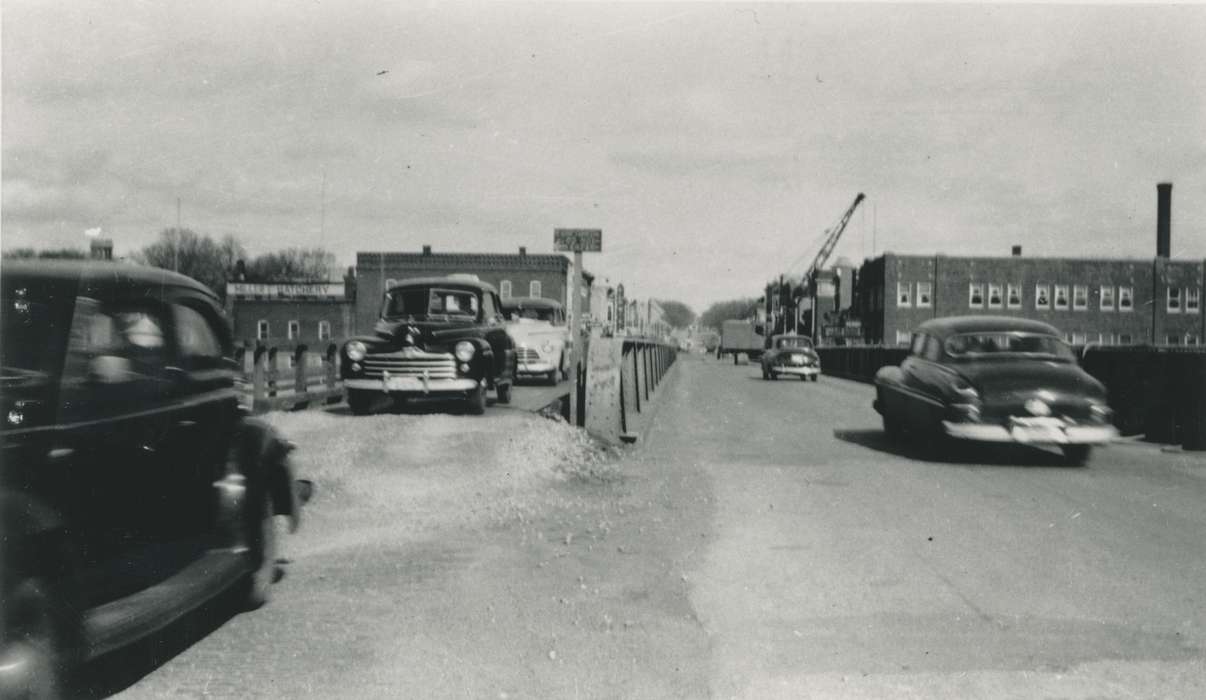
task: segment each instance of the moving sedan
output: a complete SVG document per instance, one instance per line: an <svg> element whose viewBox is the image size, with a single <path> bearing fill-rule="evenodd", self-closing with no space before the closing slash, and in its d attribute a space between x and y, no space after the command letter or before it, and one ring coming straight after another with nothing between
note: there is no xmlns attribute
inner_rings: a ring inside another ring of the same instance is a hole
<svg viewBox="0 0 1206 700"><path fill-rule="evenodd" d="M1117 437L1104 386L1078 366L1074 354L1055 328L1042 322L1006 317L970 316L933 319L922 324L914 334L909 354L900 366L881 367L875 378L876 392L875 409L883 416L884 430L892 436L907 430L924 435L935 435L970 441L1003 442L1059 446L1069 464L1086 464L1093 445L1105 444Z"/></svg>

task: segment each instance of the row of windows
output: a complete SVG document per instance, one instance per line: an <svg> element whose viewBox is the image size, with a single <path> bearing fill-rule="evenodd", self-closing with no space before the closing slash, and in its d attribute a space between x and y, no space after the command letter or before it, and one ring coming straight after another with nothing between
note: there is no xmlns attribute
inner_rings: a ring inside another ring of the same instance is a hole
<svg viewBox="0 0 1206 700"><path fill-rule="evenodd" d="M502 280L499 285L499 294L501 299L510 299L513 295L513 286L511 280ZM529 284L528 297L542 297L542 282L539 280L531 280ZM385 289L389 289L398 283L398 279L390 278L386 280Z"/></svg>
<svg viewBox="0 0 1206 700"><path fill-rule="evenodd" d="M256 336L257 340L265 340L270 338L270 324L268 320L260 319L257 324ZM287 322L287 339L293 340L301 337L301 323L297 320L291 320ZM330 325L329 321L321 320L317 322L317 336L319 340L326 340L331 338Z"/></svg>
<svg viewBox="0 0 1206 700"><path fill-rule="evenodd" d="M1063 333L1063 339L1073 345L1084 345L1090 342L1100 345L1134 345L1134 337L1130 334L1099 333L1095 334L1081 333ZM1197 346L1202 344L1200 335L1193 333L1187 333L1183 335L1171 334L1165 335L1164 344L1175 346L1183 345L1188 346ZM912 333L905 331L896 331L896 345L909 345L912 341Z"/></svg>
<svg viewBox="0 0 1206 700"><path fill-rule="evenodd" d="M1087 310L1089 305L1089 287L1085 285L1054 285L1040 284L1035 286L1034 305L1035 310ZM971 283L969 287L968 308L1008 309L1021 309L1024 305L1021 286L1013 284ZM1134 309L1134 297L1133 288L1129 286L1099 286L1099 310L1128 312ZM898 283L897 307L931 308L932 304L932 282ZM1171 287L1167 289L1166 308L1169 313L1199 313L1201 304L1201 290L1196 287L1177 288Z"/></svg>

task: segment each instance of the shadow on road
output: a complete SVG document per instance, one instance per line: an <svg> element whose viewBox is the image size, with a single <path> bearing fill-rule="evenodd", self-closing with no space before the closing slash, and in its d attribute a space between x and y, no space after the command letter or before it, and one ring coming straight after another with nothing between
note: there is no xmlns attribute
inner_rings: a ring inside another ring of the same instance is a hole
<svg viewBox="0 0 1206 700"><path fill-rule="evenodd" d="M912 460L969 466L1068 467L1061 454L1034 447L1015 444L972 443L954 441L937 444L923 442L923 438L909 436L898 439L890 438L884 431L876 429L850 430L835 429L832 434L840 440L880 452Z"/></svg>

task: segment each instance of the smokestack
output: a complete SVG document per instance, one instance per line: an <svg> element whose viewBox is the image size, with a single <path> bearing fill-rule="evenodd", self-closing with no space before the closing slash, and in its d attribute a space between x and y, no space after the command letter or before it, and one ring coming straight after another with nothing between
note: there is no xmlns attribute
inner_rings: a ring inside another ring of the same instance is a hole
<svg viewBox="0 0 1206 700"><path fill-rule="evenodd" d="M1020 257L1022 254L1022 245L1013 245L1011 250L1012 256L1016 257Z"/></svg>
<svg viewBox="0 0 1206 700"><path fill-rule="evenodd" d="M519 249L519 255L522 256L526 256L527 252L527 250L525 246L520 246Z"/></svg>
<svg viewBox="0 0 1206 700"><path fill-rule="evenodd" d="M1171 195L1172 183L1160 183L1157 185L1158 195L1157 230L1157 257L1168 259L1171 253Z"/></svg>
<svg viewBox="0 0 1206 700"><path fill-rule="evenodd" d="M432 253L432 247L429 245L422 245L422 255L426 256L430 256Z"/></svg>

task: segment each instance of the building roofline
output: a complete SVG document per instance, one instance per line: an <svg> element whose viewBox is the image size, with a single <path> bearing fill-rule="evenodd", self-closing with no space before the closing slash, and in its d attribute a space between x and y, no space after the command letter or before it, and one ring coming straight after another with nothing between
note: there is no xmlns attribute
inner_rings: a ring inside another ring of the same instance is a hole
<svg viewBox="0 0 1206 700"><path fill-rule="evenodd" d="M1194 258L1162 258L1154 256L1149 258L1113 258L1085 256L1047 256L1025 255L1021 256L1003 255L955 255L940 253L923 254L913 253L897 253L888 251L873 257L864 258L864 264L871 261L881 260L890 255L896 258L929 259L940 258L963 260L971 259L1000 261L1007 260L1077 261L1084 262L1146 264L1161 261L1173 263L1203 264L1206 259Z"/></svg>

